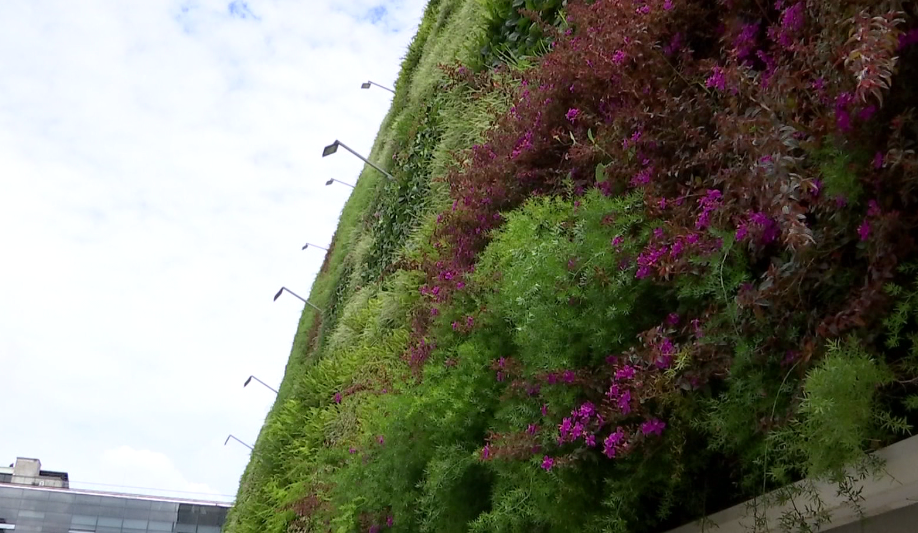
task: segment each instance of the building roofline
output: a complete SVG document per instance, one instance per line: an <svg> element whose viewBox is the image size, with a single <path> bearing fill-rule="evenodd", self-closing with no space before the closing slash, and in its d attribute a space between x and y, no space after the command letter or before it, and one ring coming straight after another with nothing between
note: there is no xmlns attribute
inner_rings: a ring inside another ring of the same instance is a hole
<svg viewBox="0 0 918 533"><path fill-rule="evenodd" d="M15 488L25 490L43 491L100 496L115 497L127 499L134 499L173 503L179 503L214 506L229 508L233 506L233 502L228 502L170 497L136 494L101 491L84 489L45 487L40 487L25 485L9 484L3 483L0 487Z"/></svg>

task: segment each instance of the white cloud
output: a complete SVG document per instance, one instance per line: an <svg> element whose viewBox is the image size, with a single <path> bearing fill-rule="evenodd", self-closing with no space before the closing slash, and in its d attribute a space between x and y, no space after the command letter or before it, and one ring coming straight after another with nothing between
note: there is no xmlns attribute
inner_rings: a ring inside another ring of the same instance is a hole
<svg viewBox="0 0 918 533"><path fill-rule="evenodd" d="M362 163L344 153L322 160L320 149L335 138L368 152L391 97L386 91L358 89L368 79L392 85L425 0L334 2L330 0L253 0L244 2L257 19L231 16L228 0L121 2L114 0L12 0L4 2L0 30L0 200L0 363L3 391L4 437L0 442L0 461L12 461L17 455L39 457L48 469L71 470L73 480L157 487L161 483L210 487L219 494L233 493L248 456L246 448L222 445L228 432L253 442L274 396L264 388L240 386L250 373L272 384L280 382L302 305L294 299L270 300L280 284L306 294L323 258L319 250L299 251L304 242L328 243L350 188L323 185L330 176L354 182ZM107 465L126 456L149 462L170 461L177 476L157 479L148 469L135 469L128 484ZM385 5L385 17L372 25L370 13ZM88 460L109 449L108 463Z"/></svg>

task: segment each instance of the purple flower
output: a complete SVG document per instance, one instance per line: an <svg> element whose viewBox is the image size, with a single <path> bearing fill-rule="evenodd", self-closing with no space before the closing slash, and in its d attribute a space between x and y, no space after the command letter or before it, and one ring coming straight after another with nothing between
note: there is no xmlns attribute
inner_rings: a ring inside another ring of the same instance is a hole
<svg viewBox="0 0 918 533"><path fill-rule="evenodd" d="M594 434L590 434L585 437L585 442L588 447L595 447L596 445L596 438Z"/></svg>
<svg viewBox="0 0 918 533"><path fill-rule="evenodd" d="M562 422L559 426L559 431L564 438L569 435L571 431L572 427L572 423L571 419L566 417L562 421Z"/></svg>
<svg viewBox="0 0 918 533"><path fill-rule="evenodd" d="M667 11L672 10L674 6L673 5L672 0L665 0L664 2L663 9Z"/></svg>
<svg viewBox="0 0 918 533"><path fill-rule="evenodd" d="M554 459L546 455L543 459L541 466L544 470L549 471L551 470L554 465Z"/></svg>
<svg viewBox="0 0 918 533"><path fill-rule="evenodd" d="M603 441L604 447L603 453L610 459L616 455L616 447L621 443L624 438L624 434L622 428L618 427L615 432L612 433Z"/></svg>
<svg viewBox="0 0 918 533"><path fill-rule="evenodd" d="M646 167L633 176L631 181L631 185L635 187L643 186L647 184L651 181L653 173L653 167Z"/></svg>
<svg viewBox="0 0 918 533"><path fill-rule="evenodd" d="M713 68L712 73L706 80L706 87L711 88L715 88L720 91L724 91L726 88L726 80L724 70L723 68L718 66Z"/></svg>
<svg viewBox="0 0 918 533"><path fill-rule="evenodd" d="M575 374L572 370L567 370L563 373L562 378L564 382L569 384L573 382L575 378Z"/></svg>
<svg viewBox="0 0 918 533"><path fill-rule="evenodd" d="M490 457L491 453L490 445L488 444L483 447L483 448L481 452L481 456L482 460L486 460Z"/></svg>
<svg viewBox="0 0 918 533"><path fill-rule="evenodd" d="M584 420L588 420L595 414L596 410L594 404L588 401L582 404L579 410L579 416L583 418Z"/></svg>
<svg viewBox="0 0 918 533"><path fill-rule="evenodd" d="M865 241L869 238L871 228L870 227L869 222L865 219L859 227L857 231L861 241Z"/></svg>
<svg viewBox="0 0 918 533"><path fill-rule="evenodd" d="M804 2L799 2L789 7L782 12L780 22L781 26L777 39L778 43L785 47L790 46L795 35L799 33L803 28L805 20Z"/></svg>
<svg viewBox="0 0 918 533"><path fill-rule="evenodd" d="M877 151L874 157L873 164L874 168L878 170L882 168L884 164L884 157L883 152Z"/></svg>
<svg viewBox="0 0 918 533"><path fill-rule="evenodd" d="M626 60L626 56L625 52L621 50L617 50L613 55L612 60L616 65L620 65Z"/></svg>
<svg viewBox="0 0 918 533"><path fill-rule="evenodd" d="M671 355L662 355L657 357L655 361L655 365L662 370L670 367L672 363L672 359L673 359Z"/></svg>
<svg viewBox="0 0 918 533"><path fill-rule="evenodd" d="M529 435L533 435L538 432L538 427L534 424L529 424L527 428L527 432Z"/></svg>
<svg viewBox="0 0 918 533"><path fill-rule="evenodd" d="M376 525L373 525L369 528L368 533L379 533L380 531L380 526Z"/></svg>
<svg viewBox="0 0 918 533"><path fill-rule="evenodd" d="M547 416L548 414L548 408L547 404L543 404L541 407L541 412L542 416Z"/></svg>
<svg viewBox="0 0 918 533"><path fill-rule="evenodd" d="M384 437L381 435L380 434L377 438L377 440L380 445L384 444Z"/></svg>
<svg viewBox="0 0 918 533"><path fill-rule="evenodd" d="M675 349L670 339L668 338L664 338L660 345L659 349L663 355L671 355L675 353Z"/></svg>
<svg viewBox="0 0 918 533"><path fill-rule="evenodd" d="M881 210L876 200L870 200L868 203L868 208L867 217L875 217L881 215Z"/></svg>
<svg viewBox="0 0 918 533"><path fill-rule="evenodd" d="M744 241L748 235L748 229L747 224L744 222L738 225L736 230L735 237L736 241Z"/></svg>
<svg viewBox="0 0 918 533"><path fill-rule="evenodd" d="M505 376L504 372L500 371L498 371L496 375L496 378L498 382L503 382L505 378Z"/></svg>
<svg viewBox="0 0 918 533"><path fill-rule="evenodd" d="M338 392L334 395L334 399L335 403L340 404L342 400L342 396L340 392Z"/></svg>
<svg viewBox="0 0 918 533"><path fill-rule="evenodd" d="M578 109L574 108L570 108L566 114L567 115L565 115L568 120L573 123L576 119L579 116L580 112Z"/></svg>
<svg viewBox="0 0 918 533"><path fill-rule="evenodd" d="M393 527L394 523L394 519L391 515L387 517L386 522L387 527Z"/></svg>
<svg viewBox="0 0 918 533"><path fill-rule="evenodd" d="M680 316L676 313L670 313L667 317L667 323L671 325L676 325L678 324L680 320Z"/></svg>
<svg viewBox="0 0 918 533"><path fill-rule="evenodd" d="M615 375L615 379L624 380L632 379L635 374L635 368L629 365L625 365L625 366L618 370Z"/></svg>
<svg viewBox="0 0 918 533"><path fill-rule="evenodd" d="M745 25L733 44L737 59L743 62L749 58L752 54L757 45L757 41L759 26L757 23Z"/></svg>
<svg viewBox="0 0 918 533"><path fill-rule="evenodd" d="M644 422L641 426L641 430L644 435L654 434L660 436L667 424L656 418Z"/></svg>
<svg viewBox="0 0 918 533"><path fill-rule="evenodd" d="M649 6L645 4L637 10L640 14L644 14L645 15L650 13L650 8Z"/></svg>
<svg viewBox="0 0 918 533"><path fill-rule="evenodd" d="M439 312L438 308L434 307L430 309L430 315L434 317L438 315L439 313Z"/></svg>
<svg viewBox="0 0 918 533"><path fill-rule="evenodd" d="M631 404L630 406L631 399L631 395L630 391L626 390L621 395L618 399L617 404L622 414L626 415L631 412Z"/></svg>
<svg viewBox="0 0 918 533"><path fill-rule="evenodd" d="M471 316L467 316L466 319L466 326L470 328L474 325L474 318Z"/></svg>
<svg viewBox="0 0 918 533"><path fill-rule="evenodd" d="M612 241L612 246L616 248L617 249L619 249L623 243L624 240L622 236L616 236Z"/></svg>
<svg viewBox="0 0 918 533"><path fill-rule="evenodd" d="M354 447L350 447L349 449L349 453L352 454L356 454L357 452L357 451Z"/></svg>

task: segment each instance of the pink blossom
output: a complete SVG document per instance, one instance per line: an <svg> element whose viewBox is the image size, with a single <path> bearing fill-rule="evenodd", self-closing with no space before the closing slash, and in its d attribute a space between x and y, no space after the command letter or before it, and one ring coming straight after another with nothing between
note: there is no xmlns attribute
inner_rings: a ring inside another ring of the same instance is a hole
<svg viewBox="0 0 918 533"><path fill-rule="evenodd" d="M628 415L631 411L631 404L630 406L631 399L631 395L630 391L626 390L621 395L618 399L617 404L623 415Z"/></svg>
<svg viewBox="0 0 918 533"><path fill-rule="evenodd" d="M529 435L533 435L537 433L538 429L538 427L534 424L529 424L527 428L527 432Z"/></svg>
<svg viewBox="0 0 918 533"><path fill-rule="evenodd" d="M573 123L576 119L579 116L580 112L578 109L574 108L570 108L566 114L567 115L565 115L568 120Z"/></svg>
<svg viewBox="0 0 918 533"><path fill-rule="evenodd" d="M629 365L625 365L625 366L618 370L615 375L616 379L623 380L629 380L633 378L635 374L635 368Z"/></svg>
<svg viewBox="0 0 918 533"><path fill-rule="evenodd" d="M488 444L489 445L485 445L481 451L481 459L486 460L490 457L491 453L490 445Z"/></svg>
<svg viewBox="0 0 918 533"><path fill-rule="evenodd" d="M627 56L626 56L625 52L621 50L617 50L613 55L612 60L616 65L621 65L625 60Z"/></svg>
<svg viewBox="0 0 918 533"><path fill-rule="evenodd" d="M547 416L548 414L548 406L547 404L543 404L541 407L541 412L542 416Z"/></svg>
<svg viewBox="0 0 918 533"><path fill-rule="evenodd" d="M585 437L585 442L588 447L595 447L596 445L596 438L594 434L590 434Z"/></svg>
<svg viewBox="0 0 918 533"><path fill-rule="evenodd" d="M865 219L859 227L857 231L861 241L865 241L869 238L871 228L869 222Z"/></svg>
<svg viewBox="0 0 918 533"><path fill-rule="evenodd" d="M551 470L554 465L554 459L546 455L543 459L541 466L544 470L549 471Z"/></svg>
<svg viewBox="0 0 918 533"><path fill-rule="evenodd" d="M340 404L342 400L342 396L340 392L338 392L334 395L334 399L335 403Z"/></svg>
<svg viewBox="0 0 918 533"><path fill-rule="evenodd" d="M603 441L604 447L603 453L610 459L616 455L616 447L620 445L624 438L624 433L621 427L618 427L615 432L612 433Z"/></svg>
<svg viewBox="0 0 918 533"><path fill-rule="evenodd" d="M665 0L664 2L663 9L667 11L669 11L673 9L673 4L672 0Z"/></svg>
<svg viewBox="0 0 918 533"><path fill-rule="evenodd" d="M644 435L654 434L660 436L667 424L658 419L654 418L645 422L641 426L641 430Z"/></svg>
<svg viewBox="0 0 918 533"><path fill-rule="evenodd" d="M723 68L718 66L713 68L712 73L706 80L706 87L711 88L715 88L720 91L724 91L726 88L726 80L724 70Z"/></svg>

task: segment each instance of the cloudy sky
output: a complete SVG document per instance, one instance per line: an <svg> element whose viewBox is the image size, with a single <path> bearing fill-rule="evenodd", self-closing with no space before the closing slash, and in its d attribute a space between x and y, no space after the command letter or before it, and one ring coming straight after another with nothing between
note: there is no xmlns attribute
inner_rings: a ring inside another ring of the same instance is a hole
<svg viewBox="0 0 918 533"><path fill-rule="evenodd" d="M287 296L271 301L280 285L307 294L325 252L300 249L305 242L327 245L350 188L323 185L330 176L353 183L363 164L344 152L322 160L321 148L337 138L367 153L390 103L390 92L358 88L367 78L391 87L426 0L147 0L4 0L0 29L0 462L4 467L18 456L41 458L45 469L69 471L74 487L154 493L224 499L233 497L249 451L239 444L222 445L228 433L253 443L273 400L273 393L254 383L243 390L242 383L251 373L275 387L281 379L303 303Z"/></svg>

